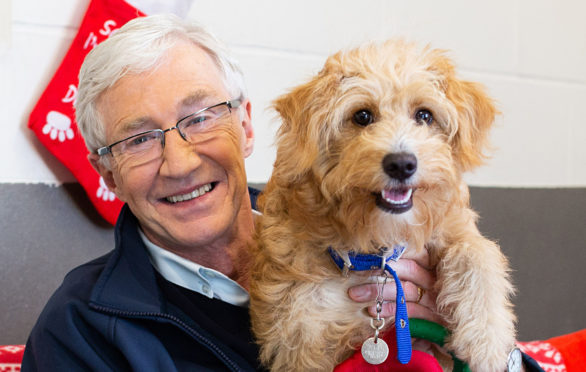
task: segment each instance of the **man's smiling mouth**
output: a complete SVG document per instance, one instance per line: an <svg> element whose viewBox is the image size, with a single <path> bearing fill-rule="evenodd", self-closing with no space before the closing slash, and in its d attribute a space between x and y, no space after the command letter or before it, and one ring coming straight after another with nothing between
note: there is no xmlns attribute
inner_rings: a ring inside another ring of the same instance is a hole
<svg viewBox="0 0 586 372"><path fill-rule="evenodd" d="M191 192L186 194L170 196L164 199L169 202L174 204L179 202L191 200L195 198L199 197L211 191L214 187L213 183L209 183L198 188Z"/></svg>

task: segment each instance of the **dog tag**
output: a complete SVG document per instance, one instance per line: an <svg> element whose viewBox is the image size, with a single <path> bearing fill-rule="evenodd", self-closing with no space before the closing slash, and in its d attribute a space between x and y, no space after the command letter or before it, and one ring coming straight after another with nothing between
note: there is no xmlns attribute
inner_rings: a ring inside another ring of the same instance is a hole
<svg viewBox="0 0 586 372"><path fill-rule="evenodd" d="M361 349L361 353L365 361L373 365L377 365L383 363L387 359L389 352L388 346L385 341L380 338L375 342L375 338L371 337L364 342Z"/></svg>

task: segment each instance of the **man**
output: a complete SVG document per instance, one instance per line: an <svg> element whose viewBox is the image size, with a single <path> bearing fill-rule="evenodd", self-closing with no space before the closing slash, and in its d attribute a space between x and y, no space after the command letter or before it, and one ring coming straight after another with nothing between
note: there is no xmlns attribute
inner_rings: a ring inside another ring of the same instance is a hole
<svg viewBox="0 0 586 372"><path fill-rule="evenodd" d="M48 303L29 339L22 370L228 370L257 370L256 349L248 329L246 264L253 230L252 198L247 187L244 160L253 151L254 135L250 118L251 107L246 95L240 70L217 41L197 26L184 24L178 18L155 16L135 20L92 51L82 67L76 107L77 120L90 152L89 159L112 191L126 203L116 227L116 249L108 255L72 271Z"/></svg>
<svg viewBox="0 0 586 372"><path fill-rule="evenodd" d="M22 371L129 370L149 371L260 370L257 359L258 350L251 335L248 314L247 271L253 231L253 210L258 192L247 188L244 160L253 151L254 133L251 122L251 104L247 97L241 71L220 43L201 28L171 16L153 16L134 19L89 53L81 69L76 108L77 122L90 151L89 160L113 192L125 203L115 229L116 246L113 251L70 272L44 309L27 342ZM433 275L413 261L403 260L395 268L404 281L410 315L436 320L434 313ZM371 306L376 295L376 285L363 285L351 289L350 297ZM383 316L392 315L392 304L384 304ZM386 298L395 298L391 286L387 286Z"/></svg>

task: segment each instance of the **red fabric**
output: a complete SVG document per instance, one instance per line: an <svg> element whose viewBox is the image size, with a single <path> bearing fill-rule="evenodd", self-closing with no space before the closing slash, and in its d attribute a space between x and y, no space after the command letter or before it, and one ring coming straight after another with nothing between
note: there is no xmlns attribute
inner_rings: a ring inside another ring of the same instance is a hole
<svg viewBox="0 0 586 372"><path fill-rule="evenodd" d="M61 64L31 113L28 124L29 128L34 131L41 143L71 171L83 187L100 214L111 224L115 224L118 215L123 203L116 198L107 188L99 175L92 167L87 159L88 152L76 125L73 105L77 91L78 75L83 60L89 51L100 42L107 38L113 31L132 19L144 15L138 10L122 0L92 0L83 19L77 34Z"/></svg>
<svg viewBox="0 0 586 372"><path fill-rule="evenodd" d="M552 345L546 341L532 341L528 342L518 342L517 344L521 351L533 358L545 372L567 372L566 367L561 353Z"/></svg>
<svg viewBox="0 0 586 372"><path fill-rule="evenodd" d="M584 371L586 364L586 329L574 333L563 335L544 341L518 342L518 346L522 351L530 356L547 372L579 372Z"/></svg>
<svg viewBox="0 0 586 372"><path fill-rule="evenodd" d="M24 345L7 345L3 346L0 346L0 372L17 372L21 370L21 364L25 347Z"/></svg>
<svg viewBox="0 0 586 372"><path fill-rule="evenodd" d="M517 344L522 351L531 357L547 372L580 372L585 370L586 362L586 329L580 331L542 341L518 342ZM410 372L422 371L429 372L441 372L441 368L433 356L414 349L410 363L403 365L396 360L396 344L392 332L384 337L389 347L390 353L386 361L379 365L371 365L364 361L359 349L348 359L335 368L333 372L383 372L387 371Z"/></svg>
<svg viewBox="0 0 586 372"><path fill-rule="evenodd" d="M548 342L558 350L562 356L567 372L573 372L584 371L586 367L586 329L583 330L549 339Z"/></svg>
<svg viewBox="0 0 586 372"><path fill-rule="evenodd" d="M399 372L442 372L441 366L434 357L424 352L413 350L411 361L407 364L402 364L397 360L396 343L393 331L383 337L389 347L389 355L385 362L378 365L372 365L367 363L362 356L359 349L348 359L335 368L333 372L384 372L388 371Z"/></svg>

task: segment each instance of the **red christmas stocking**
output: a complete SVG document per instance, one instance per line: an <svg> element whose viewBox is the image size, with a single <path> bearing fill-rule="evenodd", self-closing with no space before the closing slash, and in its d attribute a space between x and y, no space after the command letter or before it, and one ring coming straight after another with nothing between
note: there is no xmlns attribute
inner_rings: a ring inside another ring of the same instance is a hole
<svg viewBox="0 0 586 372"><path fill-rule="evenodd" d="M111 224L115 224L119 212L123 204L106 186L103 180L90 164L87 159L88 151L76 125L73 104L76 98L79 70L85 57L90 50L106 38L115 30L130 20L144 14L124 1L120 0L92 0L86 12L77 34L60 66L31 113L28 124L29 128L33 130L43 145L67 167L81 184L101 216Z"/></svg>

